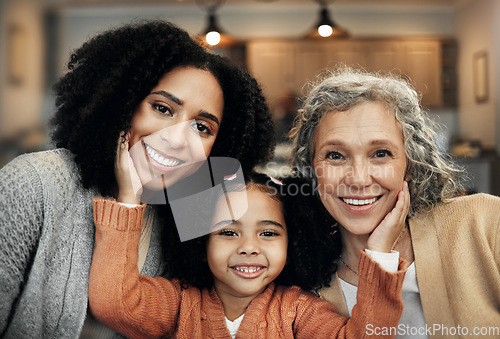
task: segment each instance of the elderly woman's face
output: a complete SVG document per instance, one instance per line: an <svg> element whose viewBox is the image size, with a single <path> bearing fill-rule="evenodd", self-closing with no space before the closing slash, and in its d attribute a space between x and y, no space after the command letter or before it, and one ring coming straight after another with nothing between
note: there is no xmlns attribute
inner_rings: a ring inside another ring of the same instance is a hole
<svg viewBox="0 0 500 339"><path fill-rule="evenodd" d="M393 113L389 112L384 104L377 102L364 102L344 112L329 112L321 118L316 130L314 140L314 165L318 181L319 194L323 203L331 215L348 231L357 235L365 235L371 233L374 229L395 205L398 193L402 188L407 162L404 145L402 130Z"/></svg>
<svg viewBox="0 0 500 339"><path fill-rule="evenodd" d="M143 185L151 189L162 189L195 172L209 155L219 130L223 109L223 92L217 80L210 72L187 66L177 68L164 75L146 98L142 101L134 115L131 123L130 138L130 151L135 167Z"/></svg>

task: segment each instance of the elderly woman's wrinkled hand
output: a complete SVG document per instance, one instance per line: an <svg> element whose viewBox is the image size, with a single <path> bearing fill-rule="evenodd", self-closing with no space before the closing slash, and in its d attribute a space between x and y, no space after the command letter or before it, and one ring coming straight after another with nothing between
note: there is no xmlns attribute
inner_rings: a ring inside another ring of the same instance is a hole
<svg viewBox="0 0 500 339"><path fill-rule="evenodd" d="M398 194L396 205L385 217L372 233L367 242L368 249L381 252L390 252L395 245L395 243L404 229L410 205L410 196L408 187L408 183L404 180L402 189Z"/></svg>
<svg viewBox="0 0 500 339"><path fill-rule="evenodd" d="M118 139L115 163L115 175L119 189L118 194L117 201L122 203L139 204L140 202L140 197L142 193L142 186L141 182L129 153L129 145L130 133L125 134L123 131Z"/></svg>

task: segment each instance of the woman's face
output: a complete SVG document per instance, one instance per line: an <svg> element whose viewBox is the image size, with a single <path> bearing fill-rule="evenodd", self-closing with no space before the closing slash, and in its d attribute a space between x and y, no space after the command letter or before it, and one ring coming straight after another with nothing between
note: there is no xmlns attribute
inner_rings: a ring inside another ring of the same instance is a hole
<svg viewBox="0 0 500 339"><path fill-rule="evenodd" d="M150 93L140 104L132 119L130 133L130 151L133 162L142 184L151 189L158 190L171 185L195 172L209 155L219 130L223 112L223 92L217 80L210 72L187 66L175 69L164 75Z"/></svg>
<svg viewBox="0 0 500 339"><path fill-rule="evenodd" d="M395 206L398 192L401 191L407 165L402 130L394 115L381 102L365 102L343 112L330 112L321 118L316 130L313 142L314 154L314 166L318 181L319 194L324 205L332 216L349 232L356 235L368 235Z"/></svg>

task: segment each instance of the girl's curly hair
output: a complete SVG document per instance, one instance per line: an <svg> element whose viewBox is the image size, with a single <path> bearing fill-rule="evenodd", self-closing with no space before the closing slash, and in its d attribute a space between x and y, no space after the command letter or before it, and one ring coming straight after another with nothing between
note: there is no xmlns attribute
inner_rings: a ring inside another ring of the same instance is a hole
<svg viewBox="0 0 500 339"><path fill-rule="evenodd" d="M255 172L245 173L245 185L229 187L227 191L242 191L250 189L256 189L281 202L287 228L288 238L287 264L283 270L274 282L279 285L287 286L296 285L308 290L321 287L329 282L335 266L332 266L332 261L325 261L324 267L318 265L320 254L329 253L336 247L330 238L322 235L328 230L317 227L329 227L329 222L321 222L317 226L310 223L308 212L303 210L300 205L302 195L296 196L296 188L307 182L294 178L285 178L282 185L277 183L267 175ZM177 239L177 243L170 247L169 257L175 256L176 260L172 260L169 264L167 277L179 279L185 286L189 285L199 288L209 288L213 286L214 279L207 262L207 242L209 235L181 243ZM210 201L214 208L219 197L215 197ZM323 217L329 219L331 218L326 211Z"/></svg>
<svg viewBox="0 0 500 339"><path fill-rule="evenodd" d="M69 71L54 85L57 111L51 122L55 128L52 137L57 147L69 149L74 155L74 159L80 170L81 182L85 188L94 187L104 196L113 196L116 192L116 182L113 169L116 149L116 142L120 132L129 130L136 108L166 73L179 66L191 66L210 71L217 79L223 91L224 109L220 129L210 156L224 156L238 159L244 169L252 169L257 163L266 161L272 156L274 137L270 113L258 84L248 73L225 58L212 54L199 45L183 30L168 22L155 20L131 24L101 33L85 43L71 55L68 65Z"/></svg>
<svg viewBox="0 0 500 339"><path fill-rule="evenodd" d="M393 112L403 131L405 153L408 160L407 171L411 176L409 187L411 202L408 217L412 217L417 213L429 211L440 201L444 201L456 195L462 188L459 180L462 170L452 163L449 156L439 151L435 141L437 126L428 116L420 105L419 96L409 83L403 79L392 75L373 74L341 66L327 74L314 85L305 100L303 108L299 112L295 125L290 134L294 141L293 164L294 169L307 179L315 180L315 173L313 163L314 151L313 142L316 127L325 113L332 111L345 111L364 102L383 102L389 110Z"/></svg>

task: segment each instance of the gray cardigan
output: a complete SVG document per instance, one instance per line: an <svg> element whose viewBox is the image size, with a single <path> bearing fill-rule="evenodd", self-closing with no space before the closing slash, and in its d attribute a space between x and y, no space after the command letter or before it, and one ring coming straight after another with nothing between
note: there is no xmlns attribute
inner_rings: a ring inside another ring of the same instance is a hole
<svg viewBox="0 0 500 339"><path fill-rule="evenodd" d="M78 338L82 329L87 311L88 297L88 279L94 243L95 228L93 223L92 198L98 195L94 190L84 189L81 185L77 167L70 152L62 149L29 154L20 156L0 170L0 337L11 338ZM156 276L164 273L159 227L154 222L149 252L141 274Z"/></svg>

